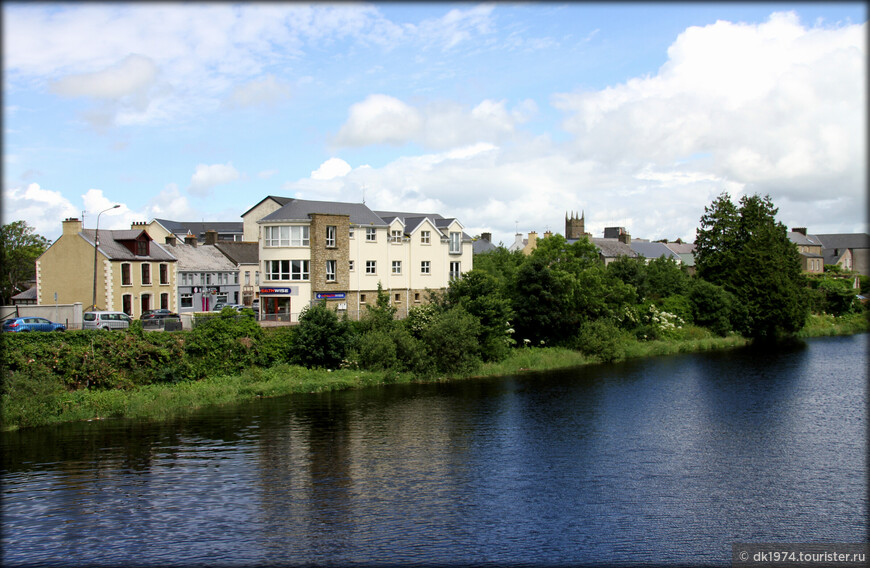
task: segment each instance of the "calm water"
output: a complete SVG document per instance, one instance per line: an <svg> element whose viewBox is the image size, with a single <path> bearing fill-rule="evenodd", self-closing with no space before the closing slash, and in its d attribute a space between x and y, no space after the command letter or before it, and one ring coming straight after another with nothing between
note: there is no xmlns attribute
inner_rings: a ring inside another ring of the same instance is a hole
<svg viewBox="0 0 870 568"><path fill-rule="evenodd" d="M88 565L475 564L705 564L730 566L732 542L866 542L867 335L853 337L821 339L778 353L747 350L671 357L558 372L448 384L396 386L352 392L287 397L213 411L159 425L117 420L66 425L2 435L2 565Z"/></svg>

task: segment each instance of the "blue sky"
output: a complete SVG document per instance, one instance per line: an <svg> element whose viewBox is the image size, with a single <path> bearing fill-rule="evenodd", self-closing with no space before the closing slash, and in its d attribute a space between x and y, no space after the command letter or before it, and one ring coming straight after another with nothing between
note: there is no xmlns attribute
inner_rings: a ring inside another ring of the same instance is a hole
<svg viewBox="0 0 870 568"><path fill-rule="evenodd" d="M327 4L3 3L4 223L23 218L49 239L58 237L62 218L84 215L85 227L94 227L97 212L117 203L122 206L101 216L101 228L121 228L157 217L183 221L233 221L266 195L362 202L375 209L432 212L459 219L471 234L491 232L496 242L512 243L515 231L563 231L566 212L582 211L594 237L608 226L625 226L635 238L692 240L703 210L719 193L771 195L786 226L807 226L812 233L866 232L866 9L863 3L457 4L441 3Z"/></svg>

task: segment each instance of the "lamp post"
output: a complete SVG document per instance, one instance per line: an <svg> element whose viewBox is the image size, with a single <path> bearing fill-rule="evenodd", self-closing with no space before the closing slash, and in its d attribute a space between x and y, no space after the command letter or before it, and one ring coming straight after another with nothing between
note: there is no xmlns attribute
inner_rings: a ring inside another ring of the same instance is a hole
<svg viewBox="0 0 870 568"><path fill-rule="evenodd" d="M102 211L98 214L95 233L94 256L94 275L93 286L92 309L96 310L97 274L97 259L98 255L97 253L99 245L99 219L101 214L112 209L119 208L120 204L116 204Z"/></svg>

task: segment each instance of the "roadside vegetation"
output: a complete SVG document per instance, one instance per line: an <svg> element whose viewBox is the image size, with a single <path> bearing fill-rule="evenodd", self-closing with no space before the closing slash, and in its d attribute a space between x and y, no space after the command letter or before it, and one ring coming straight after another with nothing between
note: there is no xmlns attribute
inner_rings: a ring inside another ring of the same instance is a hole
<svg viewBox="0 0 870 568"><path fill-rule="evenodd" d="M110 417L160 419L200 407L262 397L408 382L439 381L465 377L502 375L640 357L736 347L752 342L870 331L867 308L857 301L852 276L829 266L823 275L803 276L797 250L787 239L785 227L774 221L775 210L768 198L745 197L738 208L724 195L706 209L699 232L696 276L692 276L671 260L622 258L605 266L588 239L569 244L560 234L542 239L530 256L501 249L475 258L475 268L398 321L388 294L379 289L377 301L358 322L348 321L322 303L307 309L293 327L260 328L250 312L239 314L230 307L191 331L145 333L136 321L129 332L69 331L63 334L4 334L2 356L2 420L4 429ZM866 292L867 278L861 279L862 292Z"/></svg>

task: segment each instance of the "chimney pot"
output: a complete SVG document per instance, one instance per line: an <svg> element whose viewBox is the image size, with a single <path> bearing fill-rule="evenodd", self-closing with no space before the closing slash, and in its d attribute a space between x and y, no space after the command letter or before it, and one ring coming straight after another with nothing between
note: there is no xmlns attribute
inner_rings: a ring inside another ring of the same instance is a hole
<svg viewBox="0 0 870 568"><path fill-rule="evenodd" d="M197 243L197 241L196 236L192 235L187 235L184 240L185 244L195 247L196 247Z"/></svg>
<svg viewBox="0 0 870 568"><path fill-rule="evenodd" d="M207 230L205 233L205 240L204 244L209 245L215 245L217 242L217 232L214 230Z"/></svg>

